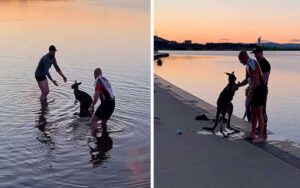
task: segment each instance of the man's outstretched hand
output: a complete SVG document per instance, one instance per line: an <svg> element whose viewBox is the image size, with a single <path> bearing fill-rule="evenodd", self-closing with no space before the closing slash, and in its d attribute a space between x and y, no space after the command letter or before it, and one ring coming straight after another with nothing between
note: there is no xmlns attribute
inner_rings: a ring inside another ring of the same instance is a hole
<svg viewBox="0 0 300 188"><path fill-rule="evenodd" d="M52 81L55 86L59 86L58 85L57 81L53 80Z"/></svg>

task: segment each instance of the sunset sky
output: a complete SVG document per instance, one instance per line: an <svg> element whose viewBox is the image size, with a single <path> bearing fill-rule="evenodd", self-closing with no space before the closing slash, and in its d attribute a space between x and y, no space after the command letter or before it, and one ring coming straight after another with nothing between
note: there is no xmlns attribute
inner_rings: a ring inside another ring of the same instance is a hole
<svg viewBox="0 0 300 188"><path fill-rule="evenodd" d="M260 35L263 41L268 41L284 43L300 43L300 10L300 0L210 0L156 0L154 3L154 29L157 35L164 38L181 42L188 39L194 42L204 43L211 42L255 42Z"/></svg>
<svg viewBox="0 0 300 188"><path fill-rule="evenodd" d="M149 8L146 3L135 1L124 1L120 0L114 1L89 1L83 0L74 2L66 0L54 1L16 1L18 0L4 1L0 1L0 35L1 41L0 48L2 53L8 53L9 49L14 49L10 51L15 55L17 49L21 49L27 53L37 53L36 49L41 51L37 54L43 53L45 48L51 43L55 44L61 52L69 51L73 54L80 53L89 53L94 52L99 54L99 51L103 52L108 51L117 46L125 53L129 51L142 51L139 53L149 53L140 46L142 41L150 47L150 41L148 37L150 34L150 21Z"/></svg>

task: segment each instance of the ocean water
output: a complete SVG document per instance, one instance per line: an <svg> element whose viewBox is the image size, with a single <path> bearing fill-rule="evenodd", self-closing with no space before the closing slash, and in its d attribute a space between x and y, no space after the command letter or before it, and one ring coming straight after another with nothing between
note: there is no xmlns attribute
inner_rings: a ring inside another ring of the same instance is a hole
<svg viewBox="0 0 300 188"><path fill-rule="evenodd" d="M242 81L245 77L245 67L239 63L238 56L238 52L232 51L200 51L196 52L190 51L171 51L170 57L162 59L162 66L154 65L154 72L158 75L179 87L208 102L215 105L219 94L226 85L228 81L224 72L230 72L234 71L238 81ZM268 128L271 132L268 138L270 140L290 141L296 145L300 146L300 124L298 118L300 115L300 62L300 52L292 51L266 51L265 55L272 67L269 83L269 92L267 106L267 111L269 119ZM241 118L244 116L245 108L245 87L239 89L235 95L233 100L234 108L234 114Z"/></svg>
<svg viewBox="0 0 300 188"><path fill-rule="evenodd" d="M0 1L0 161L0 187L150 187L150 36L150 2L133 0L93 1L81 0L77 1ZM79 104L74 104L75 98L71 86L75 80L82 83L79 88L92 95L94 88L93 69L101 66L104 76L111 82L116 98L116 106L115 111L108 123L108 128L122 131L109 134L114 143L111 150L104 152L97 148L97 142L91 137L90 118L81 118L73 114L79 111ZM54 79L58 80L58 88L49 82L50 90L47 106L41 105L39 100L40 92L34 76L34 72L40 58L47 53L49 44L55 44L58 50L56 56L59 66L68 79L66 84L52 67L50 71Z"/></svg>

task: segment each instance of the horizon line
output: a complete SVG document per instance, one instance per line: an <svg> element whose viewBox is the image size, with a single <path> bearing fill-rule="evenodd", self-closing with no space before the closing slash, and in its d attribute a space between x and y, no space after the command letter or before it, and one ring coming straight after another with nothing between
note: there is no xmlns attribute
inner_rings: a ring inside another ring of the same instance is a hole
<svg viewBox="0 0 300 188"><path fill-rule="evenodd" d="M229 40L228 41L212 42L207 42L203 43L199 42L193 42L193 40L189 39L185 39L185 40L180 42L177 40L171 40L164 37L159 36L156 34L154 34L154 37L158 37L169 41L174 41L178 43L184 43L186 41L191 41L193 45L194 44L199 44L216 43L233 43L250 44L255 44L259 43L257 41L249 42L233 42ZM279 42L272 41L266 40L264 42L264 40L260 43L263 44L271 43L280 44L299 44L300 46L300 41L298 42L293 42L291 41L283 43ZM223 39L218 39L221 40Z"/></svg>

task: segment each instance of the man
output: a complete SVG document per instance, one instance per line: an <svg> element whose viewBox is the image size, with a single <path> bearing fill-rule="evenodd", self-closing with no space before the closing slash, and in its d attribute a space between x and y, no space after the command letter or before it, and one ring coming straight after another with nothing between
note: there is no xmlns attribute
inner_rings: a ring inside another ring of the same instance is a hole
<svg viewBox="0 0 300 188"><path fill-rule="evenodd" d="M51 67L53 65L58 73L61 75L65 83L66 81L67 83L67 79L62 72L59 67L56 60L55 55L56 51L57 51L55 46L51 45L49 48L49 53L48 53L41 58L35 72L35 77L38 83L39 87L41 91L41 95L40 98L41 102L42 102L46 101L47 97L47 96L49 93L49 88L48 84L47 77L51 80L54 85L58 86L57 81L53 80L49 72L49 70Z"/></svg>
<svg viewBox="0 0 300 188"><path fill-rule="evenodd" d="M257 86L262 83L259 83L259 68L257 62L253 59L249 57L246 51L241 51L238 56L240 63L242 63L245 67L246 65L246 77L242 82L238 83L238 87L241 87L247 84L249 84L249 90L246 99L246 107L251 104L251 120L252 126L251 133L248 139L253 140L254 143L263 142L263 135L262 131L259 134L257 138L256 135L256 130L257 122L261 131L262 129L263 131L263 126L264 126L262 110L263 106L262 96L256 95L255 90L256 92Z"/></svg>
<svg viewBox="0 0 300 188"><path fill-rule="evenodd" d="M99 98L100 98L101 102L100 106L99 106L94 115L92 119L92 135L96 137L98 130L97 122L101 119L101 123L102 135L107 135L107 122L110 118L114 110L115 106L115 99L111 85L108 80L104 77L102 75L102 71L100 68L96 68L94 71L95 85L95 90L93 102L90 107L88 111L92 111Z"/></svg>
<svg viewBox="0 0 300 188"><path fill-rule="evenodd" d="M263 54L263 50L262 47L258 46L255 48L254 48L252 52L255 56L256 60L257 60L259 65L261 69L263 79L265 84L268 86L268 82L271 70L271 66L269 62L266 59ZM266 111L267 96L266 94L265 102L263 108L264 124L265 122L264 129L263 133L266 138L267 134L267 125L268 117ZM268 95L268 92L267 93Z"/></svg>

